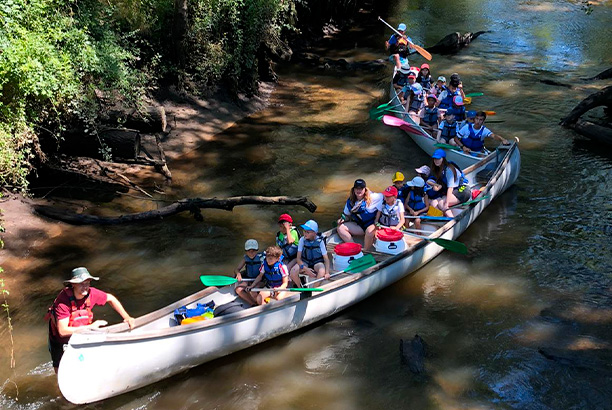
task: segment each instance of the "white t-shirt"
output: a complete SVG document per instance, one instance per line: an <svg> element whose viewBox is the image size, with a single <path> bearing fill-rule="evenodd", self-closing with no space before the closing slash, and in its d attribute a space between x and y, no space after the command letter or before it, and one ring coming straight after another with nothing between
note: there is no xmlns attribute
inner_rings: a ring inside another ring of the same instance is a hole
<svg viewBox="0 0 612 410"><path fill-rule="evenodd" d="M371 201L369 206L366 206L366 211L370 213L374 213L375 214L379 208L380 205L383 201L383 194L381 193L377 193L371 192L370 195ZM348 215L347 216L351 215L351 209L349 209L347 205L346 203L343 211L344 215Z"/></svg>
<svg viewBox="0 0 612 410"><path fill-rule="evenodd" d="M305 238L303 237L301 237L298 244L298 252L303 252L304 246L304 242ZM324 242L322 239L320 242L320 247L322 255L326 255L327 253L326 247Z"/></svg>
<svg viewBox="0 0 612 410"><path fill-rule="evenodd" d="M405 213L405 209L404 205L400 199L398 202L397 200L398 206L398 215ZM378 208L378 211L382 211L383 208L386 203L383 199L383 202L381 202Z"/></svg>
<svg viewBox="0 0 612 410"><path fill-rule="evenodd" d="M480 141L484 141L485 138L490 137L493 133L487 128L483 125L480 129L476 130L478 129L473 128L473 130L476 136L480 136ZM469 124L465 124L458 132L459 136L462 138L468 138L470 134L469 129Z"/></svg>
<svg viewBox="0 0 612 410"><path fill-rule="evenodd" d="M445 171L445 176L447 183L447 187L451 188L455 188L459 186L459 185L461 174L459 170L456 170L456 178L450 166L448 166Z"/></svg>

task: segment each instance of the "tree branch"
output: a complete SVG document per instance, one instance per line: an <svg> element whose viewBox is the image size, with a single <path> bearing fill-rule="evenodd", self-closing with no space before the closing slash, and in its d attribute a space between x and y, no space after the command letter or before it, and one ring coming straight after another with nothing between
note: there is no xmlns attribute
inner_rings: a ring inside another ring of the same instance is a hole
<svg viewBox="0 0 612 410"><path fill-rule="evenodd" d="M237 205L301 205L313 213L318 207L306 197L295 197L279 196L275 197L255 196L238 196L240 197L220 198L188 198L179 200L168 206L155 210L132 214L123 215L116 217L104 217L72 213L49 206L40 205L34 206L34 211L41 215L75 225L118 225L118 224L158 220L186 211L192 212L197 220L201 218L198 209L207 208L221 209L231 211Z"/></svg>

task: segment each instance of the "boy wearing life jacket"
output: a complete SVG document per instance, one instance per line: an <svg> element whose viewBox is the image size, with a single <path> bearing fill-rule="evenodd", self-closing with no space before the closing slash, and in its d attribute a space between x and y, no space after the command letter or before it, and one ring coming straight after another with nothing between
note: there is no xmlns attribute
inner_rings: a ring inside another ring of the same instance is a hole
<svg viewBox="0 0 612 410"><path fill-rule="evenodd" d="M437 97L433 94L429 94L427 97L427 106L422 110L420 115L421 121L421 126L433 136L437 135L438 130L439 110L435 105L437 101Z"/></svg>
<svg viewBox="0 0 612 410"><path fill-rule="evenodd" d="M292 217L286 213L279 216L278 224L280 229L276 236L276 243L278 247L280 247L283 253L283 261L288 267L289 270L296 264L297 248L299 238L299 234L296 228L292 225L293 221Z"/></svg>
<svg viewBox="0 0 612 410"><path fill-rule="evenodd" d="M455 121L455 117L454 112L451 108L444 113L444 119L439 125L437 136L436 138L439 143L451 144L452 145L457 145L455 138L457 134L457 124Z"/></svg>
<svg viewBox="0 0 612 410"><path fill-rule="evenodd" d="M509 141L502 137L493 133L483 125L486 119L486 113L481 111L476 114L473 125L468 123L458 131L458 136L455 137L455 144L462 148L465 153L478 152L482 152L484 149L484 141L486 137L491 137L500 141L503 145L508 145Z"/></svg>
<svg viewBox="0 0 612 410"><path fill-rule="evenodd" d="M90 281L100 279L91 275L85 267L79 267L72 270L71 279L64 281L65 288L59 294L49 309L45 319L49 321L49 350L51 354L54 369L56 374L66 345L71 335L79 329L97 329L108 324L106 320L93 320L92 308L97 305L102 306L108 303L121 316L132 330L134 326L134 319L125 310L116 297L90 286Z"/></svg>
<svg viewBox="0 0 612 410"><path fill-rule="evenodd" d="M301 287L301 282L299 278L300 274L309 276L314 279L318 279L322 278L329 279L330 275L330 263L324 240L318 232L318 226L317 222L313 220L309 220L300 226L303 230L303 236L299 241L298 247L297 262L291 272L291 277L294 283Z"/></svg>
<svg viewBox="0 0 612 410"><path fill-rule="evenodd" d="M425 185L425 181L421 176L416 176L406 184L409 188L408 196L405 202L405 208L409 215L415 217L426 214L429 208L429 200L424 189ZM413 219L415 229L420 229L421 227L420 223L422 219L418 218Z"/></svg>
<svg viewBox="0 0 612 410"><path fill-rule="evenodd" d="M398 200L398 192L396 186L388 186L383 193L385 199L381 204L378 211L375 222L378 227L387 227L398 230L404 226L405 220L404 211L405 213L403 202Z"/></svg>
<svg viewBox="0 0 612 410"><path fill-rule="evenodd" d="M258 305L263 305L268 300L272 299L279 300L291 295L291 292L277 292L273 289L284 289L288 288L289 274L287 267L281 260L283 253L280 247L276 246L271 246L266 249L264 261L261 266L259 275L256 277L251 286L246 287L246 291L250 292L250 296L255 300ZM252 288L256 288L261 284L270 289L263 291L251 291Z"/></svg>
<svg viewBox="0 0 612 410"><path fill-rule="evenodd" d="M446 78L443 76L439 76L432 90L432 93L437 95L438 98L441 95L443 91L447 90L446 83Z"/></svg>
<svg viewBox="0 0 612 410"><path fill-rule="evenodd" d="M252 306L257 304L256 300L252 298L250 293L245 290L247 286L246 282L241 282L245 279L254 279L259 275L261 266L264 259L264 254L258 251L259 247L258 242L254 239L248 239L245 243L245 255L234 271L236 278L239 282L235 288L236 293L239 297L247 302Z"/></svg>
<svg viewBox="0 0 612 410"><path fill-rule="evenodd" d="M393 175L392 181L398 192L398 200L399 200L403 203L405 200L407 193L407 188L404 183L405 179L404 174L398 171Z"/></svg>

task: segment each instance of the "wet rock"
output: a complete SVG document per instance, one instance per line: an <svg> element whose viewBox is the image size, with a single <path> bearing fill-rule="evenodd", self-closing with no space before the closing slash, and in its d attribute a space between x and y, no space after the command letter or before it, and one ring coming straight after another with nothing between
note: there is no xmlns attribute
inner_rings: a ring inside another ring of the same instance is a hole
<svg viewBox="0 0 612 410"><path fill-rule="evenodd" d="M417 334L412 339L405 341L400 338L400 356L402 364L406 364L411 372L418 375L425 373L424 359L425 359L427 352L427 346L424 340Z"/></svg>

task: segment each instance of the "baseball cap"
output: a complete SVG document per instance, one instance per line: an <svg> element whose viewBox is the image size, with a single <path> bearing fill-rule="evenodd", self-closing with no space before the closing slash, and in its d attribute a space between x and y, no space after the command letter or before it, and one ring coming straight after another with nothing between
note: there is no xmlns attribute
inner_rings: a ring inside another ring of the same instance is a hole
<svg viewBox="0 0 612 410"><path fill-rule="evenodd" d="M383 193L385 197L396 196L397 198L398 194L398 191L396 187L394 186L390 186L386 188Z"/></svg>
<svg viewBox="0 0 612 410"><path fill-rule="evenodd" d="M245 251L252 250L258 250L259 248L258 242L254 239L248 239L245 243Z"/></svg>
<svg viewBox="0 0 612 410"><path fill-rule="evenodd" d="M425 68L430 69L430 68L429 64L425 63L423 63L420 68L423 69Z"/></svg>
<svg viewBox="0 0 612 410"><path fill-rule="evenodd" d="M71 275L71 279L64 281L64 285L69 283L74 284L78 284L82 283L87 280L99 280L99 277L93 277L85 267L79 267L72 270Z"/></svg>
<svg viewBox="0 0 612 410"><path fill-rule="evenodd" d="M429 167L426 165L424 165L419 168L416 168L415 171L420 174L422 174L429 175L431 171Z"/></svg>
<svg viewBox="0 0 612 410"><path fill-rule="evenodd" d="M432 98L437 101L438 99L436 95L434 94L429 94L428 96L427 94L427 99Z"/></svg>
<svg viewBox="0 0 612 410"><path fill-rule="evenodd" d="M392 182L403 181L404 181L405 178L402 172L397 171L393 176Z"/></svg>
<svg viewBox="0 0 612 410"><path fill-rule="evenodd" d="M416 176L410 181L406 183L407 186L418 187L424 187L425 183L425 182L422 177L418 176Z"/></svg>
<svg viewBox="0 0 612 410"><path fill-rule="evenodd" d="M413 72L409 72L408 78L416 79L416 74Z"/></svg>
<svg viewBox="0 0 612 410"><path fill-rule="evenodd" d="M288 222L292 223L293 221L292 217L288 214L285 213L285 214L280 215L278 222Z"/></svg>
<svg viewBox="0 0 612 410"><path fill-rule="evenodd" d="M442 149L438 148L440 149L436 149L433 154L432 157L434 159L446 158L446 152Z"/></svg>
<svg viewBox="0 0 612 410"><path fill-rule="evenodd" d="M444 116L454 116L455 114L454 110L451 108L447 109L444 113Z"/></svg>
<svg viewBox="0 0 612 410"><path fill-rule="evenodd" d="M365 188L366 186L366 182L362 179L356 179L354 183L354 188Z"/></svg>
<svg viewBox="0 0 612 410"><path fill-rule="evenodd" d="M446 78L443 76L439 76L437 80L438 81L446 82Z"/></svg>
<svg viewBox="0 0 612 410"><path fill-rule="evenodd" d="M301 225L301 228L307 231L311 231L318 232L318 225L316 221L312 220L308 220L308 221Z"/></svg>
<svg viewBox="0 0 612 410"><path fill-rule="evenodd" d="M458 95L453 97L453 103L458 106L460 106L464 105L464 102L462 97Z"/></svg>
<svg viewBox="0 0 612 410"><path fill-rule="evenodd" d="M412 92L416 95L421 95L423 91L422 85L418 83L414 83L416 84L412 84L411 87Z"/></svg>
<svg viewBox="0 0 612 410"><path fill-rule="evenodd" d="M405 31L407 28L406 24L404 23L400 23L397 30L400 31Z"/></svg>
<svg viewBox="0 0 612 410"><path fill-rule="evenodd" d="M476 116L476 111L472 110L466 112L466 117L469 118L475 118Z"/></svg>

